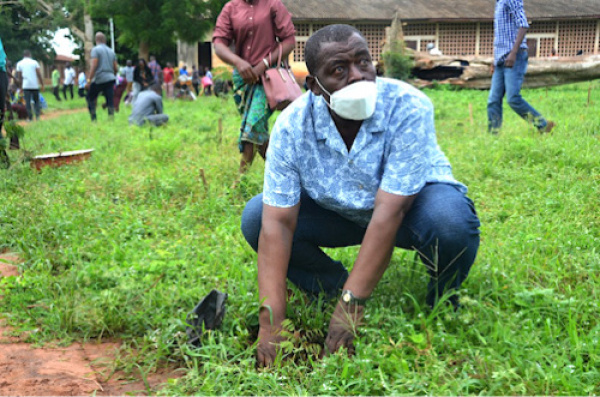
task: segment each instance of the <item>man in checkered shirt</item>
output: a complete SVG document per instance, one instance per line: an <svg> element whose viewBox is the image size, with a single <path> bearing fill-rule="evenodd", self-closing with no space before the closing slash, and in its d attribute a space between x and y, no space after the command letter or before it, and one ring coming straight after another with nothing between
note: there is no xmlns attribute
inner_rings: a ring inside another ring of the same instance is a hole
<svg viewBox="0 0 600 397"><path fill-rule="evenodd" d="M524 10L523 0L496 0L494 24L494 57L492 82L487 106L488 114L488 130L492 133L497 134L502 124L502 103L505 93L509 105L517 114L527 121L533 123L540 133L549 133L555 126L554 122L548 121L521 96L520 92L528 64L528 54L525 36L526 32L529 27Z"/></svg>

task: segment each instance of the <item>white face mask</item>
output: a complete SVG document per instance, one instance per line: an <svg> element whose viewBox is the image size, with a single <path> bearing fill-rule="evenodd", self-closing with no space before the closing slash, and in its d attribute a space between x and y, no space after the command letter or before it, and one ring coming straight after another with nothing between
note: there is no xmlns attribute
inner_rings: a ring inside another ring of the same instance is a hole
<svg viewBox="0 0 600 397"><path fill-rule="evenodd" d="M344 119L353 120L364 120L372 116L375 110L377 98L377 87L375 82L369 81L362 81L351 84L331 94L322 86L317 77L315 77L316 82L323 91L329 95L330 99L328 105L332 111Z"/></svg>

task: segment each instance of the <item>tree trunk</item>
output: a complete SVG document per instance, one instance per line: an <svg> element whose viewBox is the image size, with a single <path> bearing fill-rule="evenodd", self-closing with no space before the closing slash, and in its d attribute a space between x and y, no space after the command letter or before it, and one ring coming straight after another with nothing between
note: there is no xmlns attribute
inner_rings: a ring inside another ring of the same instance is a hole
<svg viewBox="0 0 600 397"><path fill-rule="evenodd" d="M94 32L93 23L90 15L88 14L86 9L84 16L84 29L83 31L78 27L73 24L69 27L72 33L81 39L84 43L85 70L89 72L90 63L91 57L91 51L93 47L94 43Z"/></svg>
<svg viewBox="0 0 600 397"><path fill-rule="evenodd" d="M84 49L86 69L89 73L90 69L91 55L91 51L93 47L94 39L94 28L91 16L87 11L84 15L84 30L85 28L84 37Z"/></svg>
<svg viewBox="0 0 600 397"><path fill-rule="evenodd" d="M145 59L147 62L149 59L149 43L146 41L141 41L139 44L138 55L140 59Z"/></svg>

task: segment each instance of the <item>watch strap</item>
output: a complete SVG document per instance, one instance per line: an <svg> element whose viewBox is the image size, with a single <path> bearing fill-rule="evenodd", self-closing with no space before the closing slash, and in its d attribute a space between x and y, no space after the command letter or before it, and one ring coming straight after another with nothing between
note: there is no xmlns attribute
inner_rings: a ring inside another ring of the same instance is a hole
<svg viewBox="0 0 600 397"><path fill-rule="evenodd" d="M342 302L343 302L349 305L355 305L364 306L369 298L360 298L356 297L352 291L348 290L343 290L342 293L341 298Z"/></svg>

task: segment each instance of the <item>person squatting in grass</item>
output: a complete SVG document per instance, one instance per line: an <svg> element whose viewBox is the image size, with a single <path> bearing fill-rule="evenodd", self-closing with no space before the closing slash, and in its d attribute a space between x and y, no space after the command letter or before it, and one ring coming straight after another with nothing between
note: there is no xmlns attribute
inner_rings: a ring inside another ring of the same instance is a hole
<svg viewBox="0 0 600 397"><path fill-rule="evenodd" d="M129 125L134 124L141 126L147 122L155 126L159 126L165 124L169 119L168 115L163 113L162 88L160 83L153 83L149 89L141 92L134 103L133 106L132 112L129 118Z"/></svg>
<svg viewBox="0 0 600 397"><path fill-rule="evenodd" d="M287 59L295 45L295 30L290 13L280 0L231 0L224 7L217 20L213 36L216 55L226 63L233 66L234 99L242 118L239 141L239 149L242 156L239 169L239 177L243 174L253 162L256 146L260 155L264 158L269 140L269 128L268 121L273 112L269 107L264 89L260 79L266 69L274 65L279 57L280 48L282 48L282 59ZM235 52L228 47L235 42ZM233 185L237 185L238 179Z"/></svg>
<svg viewBox="0 0 600 397"><path fill-rule="evenodd" d="M365 302L370 297L389 264L394 247L417 251L430 276L425 302L432 307L446 291L458 289L466 278L475 259L479 244L479 221L472 201L466 195L467 187L453 178L450 163L437 144L432 103L423 93L403 82L377 77L365 38L353 27L346 25L330 25L314 33L305 44L309 90L281 113L274 126L267 155L263 192L250 200L243 211L241 229L250 246L258 252L258 284L260 302L257 360L259 365L269 365L274 361L286 310L286 277L306 293L340 297L330 321L326 344L328 351L333 352L343 347L353 350L354 329L360 325L365 309ZM361 245L351 272L322 251L321 247L343 247ZM459 304L455 292L447 298L455 305Z"/></svg>
<svg viewBox="0 0 600 397"><path fill-rule="evenodd" d="M102 92L106 100L109 117L113 118L115 109L113 104L114 94L114 86L118 69L115 53L106 44L106 36L101 32L97 32L95 36L96 45L91 52L90 74L86 85L88 108L92 122L97 120L96 112L97 100L98 96Z"/></svg>
<svg viewBox="0 0 600 397"><path fill-rule="evenodd" d="M506 94L508 104L520 117L532 123L540 133L550 133L556 124L552 121L548 121L522 97L520 92L528 65L528 49L525 38L526 32L529 27L523 6L523 0L497 0L495 9L494 26L494 60L492 66L492 81L487 105L488 121L488 131L494 134L498 133L501 127L503 118L502 103Z"/></svg>

